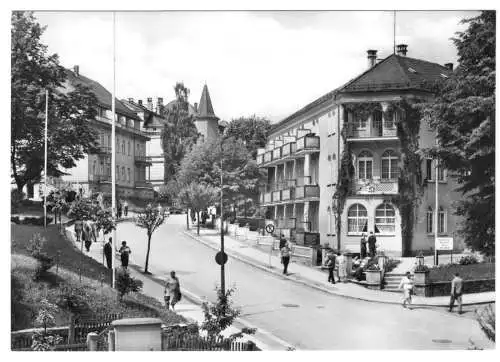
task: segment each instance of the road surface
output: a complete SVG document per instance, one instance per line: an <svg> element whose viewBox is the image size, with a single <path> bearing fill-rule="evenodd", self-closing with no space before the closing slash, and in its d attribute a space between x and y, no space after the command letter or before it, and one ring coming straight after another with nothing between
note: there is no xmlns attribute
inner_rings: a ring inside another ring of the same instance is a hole
<svg viewBox="0 0 500 362"><path fill-rule="evenodd" d="M259 328L269 332L299 349L314 350L358 349L468 349L470 339L480 348L494 348L493 344L488 341L473 318L448 313L445 309L436 310L424 309L406 310L399 306L354 300L327 294L262 271L247 264L229 258L226 268L226 287L235 286L234 303L242 309L242 318ZM185 215L172 215L152 236L150 259L150 271L157 275L166 275L172 270L176 271L182 287L199 296L215 299L215 286L220 280L220 269L214 259L216 251L181 233L185 228ZM125 239L132 249L131 262L143 266L147 247L146 229L140 229L130 222L125 222L118 225L117 235L118 243Z"/></svg>

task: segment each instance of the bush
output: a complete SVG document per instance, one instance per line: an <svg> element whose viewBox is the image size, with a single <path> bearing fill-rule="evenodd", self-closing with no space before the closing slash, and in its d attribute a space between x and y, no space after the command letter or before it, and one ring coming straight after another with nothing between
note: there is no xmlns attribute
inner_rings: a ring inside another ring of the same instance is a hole
<svg viewBox="0 0 500 362"><path fill-rule="evenodd" d="M116 288L118 292L120 301L127 293L133 292L138 292L142 289L143 283L141 280L133 278L130 275L127 271L119 271L116 275Z"/></svg>
<svg viewBox="0 0 500 362"><path fill-rule="evenodd" d="M34 258L38 261L38 265L35 271L35 279L39 279L43 274L51 268L54 264L53 258L50 257L44 252L42 250L46 242L46 239L38 233L34 233L32 237L28 242L27 249Z"/></svg>
<svg viewBox="0 0 500 362"><path fill-rule="evenodd" d="M417 265L414 270L414 272L428 272L430 269L425 265Z"/></svg>
<svg viewBox="0 0 500 362"><path fill-rule="evenodd" d="M25 197L25 193L16 189L12 189L11 192L11 212L17 212L19 208L21 202L24 198Z"/></svg>
<svg viewBox="0 0 500 362"><path fill-rule="evenodd" d="M385 265L385 272L390 272L396 268L396 266L400 264L401 262L400 260L392 259L393 258L388 258Z"/></svg>
<svg viewBox="0 0 500 362"><path fill-rule="evenodd" d="M477 258L473 255L467 255L461 257L458 263L461 265L465 265L478 264L479 262Z"/></svg>

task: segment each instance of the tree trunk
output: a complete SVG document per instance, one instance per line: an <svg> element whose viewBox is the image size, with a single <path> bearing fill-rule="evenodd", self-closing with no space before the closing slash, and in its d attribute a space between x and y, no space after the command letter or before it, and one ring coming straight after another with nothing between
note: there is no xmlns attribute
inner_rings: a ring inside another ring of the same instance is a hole
<svg viewBox="0 0 500 362"><path fill-rule="evenodd" d="M244 216L246 219L247 215L247 201L245 198L244 205Z"/></svg>
<svg viewBox="0 0 500 362"><path fill-rule="evenodd" d="M152 235L148 234L148 244L146 257L145 266L145 273L149 273L148 269L149 263L150 246L151 240L151 236Z"/></svg>
<svg viewBox="0 0 500 362"><path fill-rule="evenodd" d="M200 233L200 213L201 212L197 211L197 233L198 237Z"/></svg>

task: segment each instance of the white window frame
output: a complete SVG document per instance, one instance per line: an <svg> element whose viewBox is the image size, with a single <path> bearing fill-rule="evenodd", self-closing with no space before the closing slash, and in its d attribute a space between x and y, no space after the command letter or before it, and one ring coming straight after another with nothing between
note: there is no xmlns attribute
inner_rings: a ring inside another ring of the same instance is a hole
<svg viewBox="0 0 500 362"><path fill-rule="evenodd" d="M435 231L433 230L434 226L434 213L432 207L428 207L427 211L426 212L426 232L427 234L431 234Z"/></svg>
<svg viewBox="0 0 500 362"><path fill-rule="evenodd" d="M394 206L388 203L382 203L376 207L375 212L374 229L378 229L380 231L375 233L378 235L394 235L396 231L396 212ZM378 216L376 211L381 211L379 210L383 210L383 216ZM389 210L392 210L393 216L387 216ZM386 230L382 231L380 230L388 228L393 230ZM391 218L393 222L388 222ZM379 222L378 220L383 220L383 222ZM383 209L380 208L383 207Z"/></svg>
<svg viewBox="0 0 500 362"><path fill-rule="evenodd" d="M368 231L368 213L366 208L363 204L355 203L348 208L347 213L347 231L348 235L360 235L364 232L363 229L364 225L366 225ZM350 211L356 206L356 216L350 216ZM355 224L357 230L351 230L350 226ZM360 216L360 210L362 213L363 209L367 216ZM355 222L351 224L350 220L355 220ZM362 223L364 219L365 223Z"/></svg>
<svg viewBox="0 0 500 362"><path fill-rule="evenodd" d="M370 152L365 150L365 151L360 152L360 153L357 158L357 165L356 172L358 176L358 180L369 180L373 179L373 154ZM364 175L360 175L360 163L363 162L364 164ZM367 165L369 161L371 165L370 170L371 177L366 177L367 175L367 169L368 169ZM370 156L365 156L364 154L370 154Z"/></svg>
<svg viewBox="0 0 500 362"><path fill-rule="evenodd" d="M438 218L438 234L446 234L447 232L447 215L446 211L443 207L439 207ZM442 222L441 220L442 217Z"/></svg>
<svg viewBox="0 0 500 362"><path fill-rule="evenodd" d="M399 173L399 165L398 167L399 158L394 150L387 150L382 154L381 161L380 170L381 180L389 181L390 180L397 180L398 177L391 177L393 173L393 168L395 168L397 173ZM389 161L389 165L388 170L389 176L388 178L384 178L383 171L383 165L384 161Z"/></svg>

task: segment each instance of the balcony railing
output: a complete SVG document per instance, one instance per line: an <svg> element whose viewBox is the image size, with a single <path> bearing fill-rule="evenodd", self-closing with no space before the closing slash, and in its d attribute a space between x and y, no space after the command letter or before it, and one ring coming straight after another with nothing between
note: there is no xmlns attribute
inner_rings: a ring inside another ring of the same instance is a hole
<svg viewBox="0 0 500 362"><path fill-rule="evenodd" d="M399 192L398 185L398 180L354 180L351 184L350 190L352 194L358 195L371 194L396 194Z"/></svg>
<svg viewBox="0 0 500 362"><path fill-rule="evenodd" d="M295 199L320 198L319 197L319 186L317 185L302 185L304 186L299 186L295 188Z"/></svg>
<svg viewBox="0 0 500 362"><path fill-rule="evenodd" d="M296 149L296 142L291 142L286 144L281 147L281 157L286 157L295 153Z"/></svg>
<svg viewBox="0 0 500 362"><path fill-rule="evenodd" d="M267 192L265 193L264 194L264 203L271 203L272 201L272 194L271 192Z"/></svg>
<svg viewBox="0 0 500 362"><path fill-rule="evenodd" d="M282 157L281 152L281 147L278 147L274 149L272 154L272 158L273 160L277 160L281 158Z"/></svg>
<svg viewBox="0 0 500 362"><path fill-rule="evenodd" d="M296 140L296 151L309 150L314 150L319 151L320 144L320 140L319 136L307 135Z"/></svg>
<svg viewBox="0 0 500 362"><path fill-rule="evenodd" d="M150 156L139 155L135 155L134 158L136 163L148 164L152 164L152 160Z"/></svg>
<svg viewBox="0 0 500 362"><path fill-rule="evenodd" d="M293 188L289 188L281 191L281 201L286 201L295 199L294 198L294 190Z"/></svg>
<svg viewBox="0 0 500 362"><path fill-rule="evenodd" d="M375 122L371 126L369 122L366 122L366 127L362 128L359 128L357 123L352 122L344 123L347 138L392 138L397 137L397 129L393 124L389 124L385 122Z"/></svg>
<svg viewBox="0 0 500 362"><path fill-rule="evenodd" d="M272 192L272 201L274 202L281 201L281 190L277 190Z"/></svg>
<svg viewBox="0 0 500 362"><path fill-rule="evenodd" d="M264 155L264 163L267 163L272 161L272 151L267 151Z"/></svg>
<svg viewBox="0 0 500 362"><path fill-rule="evenodd" d="M264 154L259 154L261 155L257 155L256 160L257 165L260 165L264 163Z"/></svg>
<svg viewBox="0 0 500 362"><path fill-rule="evenodd" d="M103 154L107 155L108 153L110 156L111 152L111 147L105 146L98 146L97 154L103 155Z"/></svg>

